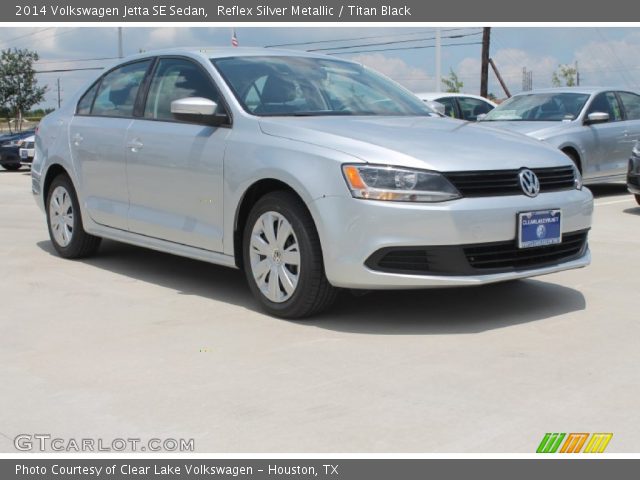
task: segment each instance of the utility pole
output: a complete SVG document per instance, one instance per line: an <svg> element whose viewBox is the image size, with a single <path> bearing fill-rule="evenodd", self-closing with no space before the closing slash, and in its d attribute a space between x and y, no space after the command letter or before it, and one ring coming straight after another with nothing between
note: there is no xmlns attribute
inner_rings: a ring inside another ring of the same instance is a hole
<svg viewBox="0 0 640 480"><path fill-rule="evenodd" d="M576 77L576 85L579 86L580 86L580 75L578 67L578 62L576 59L575 63Z"/></svg>
<svg viewBox="0 0 640 480"><path fill-rule="evenodd" d="M58 76L57 81L57 100L58 110L61 106L61 90L60 83L60 79Z"/></svg>
<svg viewBox="0 0 640 480"><path fill-rule="evenodd" d="M490 45L490 27L483 27L482 47L481 66L480 96L487 98L488 94L488 75L489 67Z"/></svg>
<svg viewBox="0 0 640 480"><path fill-rule="evenodd" d="M435 91L440 93L441 89L442 80L441 65L441 29L436 27L435 48L435 74L436 86Z"/></svg>
<svg viewBox="0 0 640 480"><path fill-rule="evenodd" d="M122 27L118 27L118 56L119 58L123 58L123 46L122 31Z"/></svg>

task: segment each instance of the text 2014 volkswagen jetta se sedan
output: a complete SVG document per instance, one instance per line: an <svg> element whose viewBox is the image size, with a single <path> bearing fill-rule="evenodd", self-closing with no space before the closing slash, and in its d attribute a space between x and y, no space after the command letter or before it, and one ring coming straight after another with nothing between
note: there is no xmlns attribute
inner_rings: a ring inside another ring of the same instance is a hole
<svg viewBox="0 0 640 480"><path fill-rule="evenodd" d="M385 289L475 285L540 275L588 265L590 258L587 242L594 202L571 161L556 149L520 135L436 117L418 98L386 78L358 64L305 53L237 48L147 53L130 58L108 70L60 110L46 117L39 126L33 170L33 192L46 214L52 242L61 257L76 258L93 254L104 237L245 270L251 290L269 313L290 318L309 316L329 306L338 288Z"/></svg>

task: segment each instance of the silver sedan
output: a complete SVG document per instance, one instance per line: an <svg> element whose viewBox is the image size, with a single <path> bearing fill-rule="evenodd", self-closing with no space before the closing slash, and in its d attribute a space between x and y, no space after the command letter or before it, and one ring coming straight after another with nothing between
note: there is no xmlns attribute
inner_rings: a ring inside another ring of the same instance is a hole
<svg viewBox="0 0 640 480"><path fill-rule="evenodd" d="M631 151L636 141L640 139L640 95L629 91L600 88L573 87L525 92L517 95L504 102L484 117L483 122L491 122L492 126L525 134L558 148L570 157L581 171L586 183L593 183L624 179Z"/></svg>
<svg viewBox="0 0 640 480"><path fill-rule="evenodd" d="M466 286L517 279L586 266L590 260L587 238L593 207L592 193L582 187L580 174L568 158L555 149L523 136L435 116L419 99L390 80L358 64L312 54L271 50L234 48L190 51L172 50L140 54L113 65L57 111L44 118L38 131L32 176L33 194L46 215L51 241L62 258L78 258L96 253L103 237L244 270L249 286L264 309L272 314L290 318L306 317L329 307L339 288L378 289Z"/></svg>

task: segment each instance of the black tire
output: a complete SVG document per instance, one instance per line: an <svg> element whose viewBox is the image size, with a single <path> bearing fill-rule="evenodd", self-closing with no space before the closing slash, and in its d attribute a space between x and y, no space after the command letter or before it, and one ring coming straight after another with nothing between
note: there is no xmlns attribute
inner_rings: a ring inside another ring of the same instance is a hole
<svg viewBox="0 0 640 480"><path fill-rule="evenodd" d="M45 206L48 228L51 241L55 249L60 256L64 258L73 259L81 258L93 255L97 250L101 242L101 238L86 233L83 227L80 209L76 193L70 178L65 174L61 174L54 178L49 188ZM72 208L73 224L71 237L68 245L63 245L58 242L52 228L51 205L53 194L58 187L63 187L68 193Z"/></svg>
<svg viewBox="0 0 640 480"><path fill-rule="evenodd" d="M635 194L634 197L635 195L635 199L638 205L640 205L640 194Z"/></svg>
<svg viewBox="0 0 640 480"><path fill-rule="evenodd" d="M21 164L1 164L1 165L5 170L12 171L16 171L20 169L21 168Z"/></svg>
<svg viewBox="0 0 640 480"><path fill-rule="evenodd" d="M258 200L250 212L244 229L243 242L243 266L250 289L261 305L269 314L287 319L300 319L317 314L331 306L337 296L337 289L330 285L325 274L320 241L313 220L303 203L294 194L284 191L277 191L266 194ZM297 286L289 298L281 303L272 301L263 294L254 278L250 258L250 245L253 228L260 217L267 212L275 212L283 216L289 223L297 240L300 258L298 280Z"/></svg>
<svg viewBox="0 0 640 480"><path fill-rule="evenodd" d="M581 174L582 174L582 170L581 163L579 156L572 150L563 150L563 153L569 157L573 162L576 167Z"/></svg>

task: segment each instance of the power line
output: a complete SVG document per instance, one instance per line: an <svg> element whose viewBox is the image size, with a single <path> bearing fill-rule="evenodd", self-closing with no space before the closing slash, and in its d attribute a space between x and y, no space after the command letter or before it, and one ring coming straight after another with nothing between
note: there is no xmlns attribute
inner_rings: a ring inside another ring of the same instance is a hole
<svg viewBox="0 0 640 480"><path fill-rule="evenodd" d="M426 37L424 38L414 39L394 40L390 41L373 43L363 44L344 46L333 47L317 48L307 50L308 52L327 51L342 50L347 49L364 47L373 46L381 46L394 44L407 43L417 42L422 41L433 40L437 37ZM446 36L440 38L450 38L454 39L466 37L476 35L478 35L482 32L476 32L472 33L462 34Z"/></svg>
<svg viewBox="0 0 640 480"><path fill-rule="evenodd" d="M35 71L36 74L51 73L62 73L66 72L83 71L98 70L102 70L105 68L103 67L89 67L87 68L83 68L61 69L57 69L47 70Z"/></svg>
<svg viewBox="0 0 640 480"><path fill-rule="evenodd" d="M427 33L425 30L398 34L392 34L368 36L327 40L323 40L304 42L267 45L263 48L287 47L292 46L298 46L331 43L349 41L354 41L372 39L414 35L421 35ZM465 30L465 28L452 28L443 30L441 31L452 31Z"/></svg>
<svg viewBox="0 0 640 480"><path fill-rule="evenodd" d="M331 52L327 55L342 55L347 54L368 53L390 51L406 50L415 49L422 49L435 48L435 45L427 45L423 46L400 47L383 49L363 50L344 52ZM443 44L442 47L464 46L473 45L481 45L483 42L462 42L464 43Z"/></svg>
<svg viewBox="0 0 640 480"><path fill-rule="evenodd" d="M36 35L48 30L54 29L56 27L48 27L37 31L26 34L6 40L1 42L2 45L24 38Z"/></svg>
<svg viewBox="0 0 640 480"><path fill-rule="evenodd" d="M57 60L49 59L44 61L40 60L34 63L40 64L63 63L85 62L90 61L98 61L115 60L120 57L100 57L98 58L87 58L79 59Z"/></svg>

